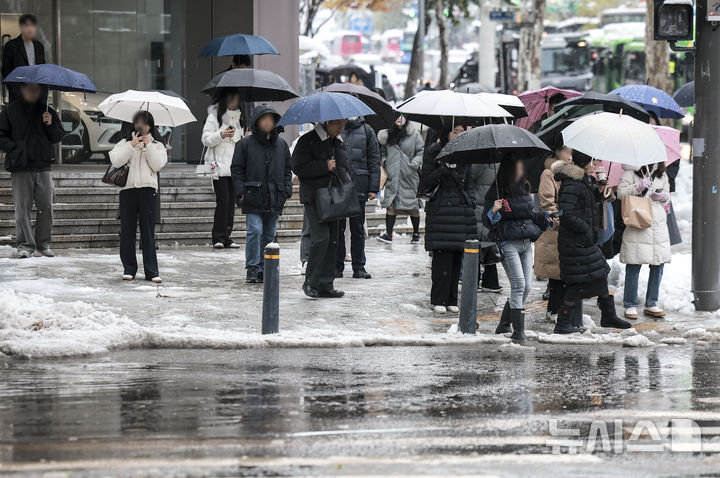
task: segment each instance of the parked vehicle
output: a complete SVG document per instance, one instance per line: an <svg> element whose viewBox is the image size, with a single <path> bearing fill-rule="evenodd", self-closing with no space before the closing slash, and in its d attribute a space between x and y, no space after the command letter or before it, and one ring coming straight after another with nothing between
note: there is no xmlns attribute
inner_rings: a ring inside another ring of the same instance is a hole
<svg viewBox="0 0 720 478"><path fill-rule="evenodd" d="M348 58L352 55L363 53L363 36L361 32L347 30L336 33L331 42L331 50L332 54L338 55L344 58Z"/></svg>
<svg viewBox="0 0 720 478"><path fill-rule="evenodd" d="M578 91L591 91L594 86L594 76L591 63L590 50L584 34L575 34L567 35L558 34L554 35L546 35L542 41L541 67L542 71L542 87L551 86L566 89L572 89Z"/></svg>

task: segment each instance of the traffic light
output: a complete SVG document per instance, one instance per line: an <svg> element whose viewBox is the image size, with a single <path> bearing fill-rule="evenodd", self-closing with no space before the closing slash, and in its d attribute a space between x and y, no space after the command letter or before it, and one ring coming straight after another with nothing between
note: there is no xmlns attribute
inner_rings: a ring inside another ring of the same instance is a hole
<svg viewBox="0 0 720 478"><path fill-rule="evenodd" d="M694 31L694 4L693 0L654 0L654 40L674 42L692 40Z"/></svg>

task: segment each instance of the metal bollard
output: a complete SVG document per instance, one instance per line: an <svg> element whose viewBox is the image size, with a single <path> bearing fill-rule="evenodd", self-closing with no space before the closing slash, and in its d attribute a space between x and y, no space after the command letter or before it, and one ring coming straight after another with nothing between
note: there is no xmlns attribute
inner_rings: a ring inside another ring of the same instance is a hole
<svg viewBox="0 0 720 478"><path fill-rule="evenodd" d="M462 333L469 334L476 334L477 300L477 290L479 266L479 252L480 242L477 240L465 241L462 273L463 277L460 301L459 328Z"/></svg>
<svg viewBox="0 0 720 478"><path fill-rule="evenodd" d="M276 243L269 243L265 248L264 255L263 304L262 313L262 334L273 334L279 332L279 258L280 246Z"/></svg>

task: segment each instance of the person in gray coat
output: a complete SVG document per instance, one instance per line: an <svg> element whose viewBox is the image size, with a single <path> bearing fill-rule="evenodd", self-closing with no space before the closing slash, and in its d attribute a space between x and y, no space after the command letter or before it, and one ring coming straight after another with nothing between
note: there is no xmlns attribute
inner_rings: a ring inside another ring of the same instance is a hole
<svg viewBox="0 0 720 478"><path fill-rule="evenodd" d="M490 164L472 164L470 168L470 176L469 180L474 183L475 197L475 214L478 225L478 232L480 243L491 242L489 238L489 230L483 222L485 196L489 189L494 183L496 176L496 165ZM495 264L483 266L480 264L482 272L479 286L482 290L495 293L500 293L502 289L499 283L497 268Z"/></svg>
<svg viewBox="0 0 720 478"><path fill-rule="evenodd" d="M386 208L386 232L377 238L380 242L392 244L393 230L397 215L406 215L410 216L413 228L412 244L418 244L420 240L419 232L420 216L419 210L421 203L417 196L419 182L423 159L424 144L420 133L401 115L390 129L382 130L378 133L378 141L380 145L383 166L387 174L387 180L384 187L384 192L381 202L381 207Z"/></svg>

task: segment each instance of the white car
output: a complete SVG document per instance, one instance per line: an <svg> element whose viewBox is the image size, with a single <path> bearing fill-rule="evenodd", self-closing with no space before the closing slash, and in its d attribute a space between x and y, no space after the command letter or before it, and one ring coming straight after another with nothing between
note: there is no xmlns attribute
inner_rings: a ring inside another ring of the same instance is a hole
<svg viewBox="0 0 720 478"><path fill-rule="evenodd" d="M61 97L61 118L64 129L68 132L62 142L62 156L64 164L78 163L89 160L104 162L108 159L108 153L119 139L113 137L120 129L123 122L106 117L97 107L110 94L104 93L88 93L84 96L82 92L62 92Z"/></svg>

